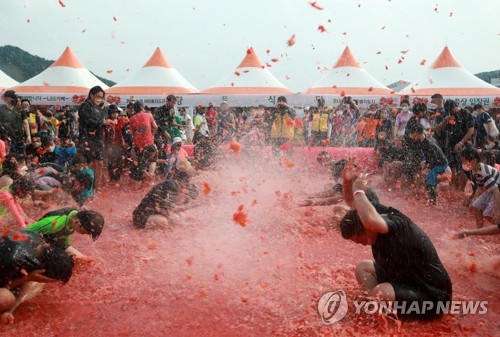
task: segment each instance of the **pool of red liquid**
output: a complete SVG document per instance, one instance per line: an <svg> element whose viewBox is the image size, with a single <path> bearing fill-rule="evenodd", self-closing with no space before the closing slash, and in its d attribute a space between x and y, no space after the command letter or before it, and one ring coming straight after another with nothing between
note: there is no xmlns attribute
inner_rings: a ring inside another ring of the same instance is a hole
<svg viewBox="0 0 500 337"><path fill-rule="evenodd" d="M38 297L18 308L13 325L0 326L0 336L314 336L499 336L499 266L495 259L499 254L499 239L495 237L452 239L451 232L462 227L474 227L474 221L461 204L460 197L454 194L442 194L436 207L425 207L425 198L413 195L408 199L401 190L389 190L373 180L382 202L400 209L412 218L431 238L452 280L454 300L488 300L488 313L484 315L446 315L434 321L393 320L377 315L355 314L351 304L347 316L340 322L330 325L323 325L316 309L318 300L325 292L342 289L354 300L360 292L354 276L354 267L359 260L372 258L370 248L343 239L337 227L338 223L330 207L297 207L296 203L307 193L320 190L330 177L318 166L291 165L281 166L276 160L264 156L263 160L250 159L242 155L236 158L228 157L216 172L205 172L196 181L207 181L212 188L208 195L200 194L198 201L203 204L183 213L181 219L168 227L136 229L131 225L131 213L146 192L125 177L118 186L109 186L88 206L103 213L106 218L105 230L96 243L85 236L74 236L73 245L87 255L103 259L93 264L78 264L70 281L65 285L49 284ZM243 227L233 221L233 215L241 204L250 221Z"/></svg>

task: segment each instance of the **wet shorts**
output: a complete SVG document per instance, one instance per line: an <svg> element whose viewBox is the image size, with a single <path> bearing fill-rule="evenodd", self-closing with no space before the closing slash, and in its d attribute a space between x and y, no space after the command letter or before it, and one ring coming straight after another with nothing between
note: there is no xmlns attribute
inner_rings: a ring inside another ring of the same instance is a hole
<svg viewBox="0 0 500 337"><path fill-rule="evenodd" d="M494 203L493 192L491 191L487 191L482 194L472 203L472 207L474 207L482 211L484 217L494 217Z"/></svg>
<svg viewBox="0 0 500 337"><path fill-rule="evenodd" d="M378 283L390 283L394 289L396 302L400 305L405 305L407 310L408 310L414 301L418 303L418 307L422 308L424 301L430 301L435 303L439 297L439 294L433 294L418 287L411 285L393 282L387 279L386 275L383 269L378 266L374 260L374 266L376 273ZM409 314L401 315L401 312L398 312L399 315L411 318L426 319L431 319L439 316L432 309L423 313L416 315ZM434 308L436 308L436 304L434 304Z"/></svg>

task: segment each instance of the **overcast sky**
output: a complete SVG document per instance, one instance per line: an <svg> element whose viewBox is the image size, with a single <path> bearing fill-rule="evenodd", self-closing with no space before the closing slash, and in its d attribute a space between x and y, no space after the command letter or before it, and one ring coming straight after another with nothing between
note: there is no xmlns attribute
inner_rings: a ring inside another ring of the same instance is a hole
<svg viewBox="0 0 500 337"><path fill-rule="evenodd" d="M157 46L161 47L175 68L190 82L200 90L207 88L234 71L245 55L247 47L253 46L262 61L272 63L270 70L278 79L293 90L303 91L324 76L317 68L332 67L347 43L363 67L382 83L388 84L401 79L414 82L426 67L430 65L446 44L465 68L474 73L500 69L500 0L494 0L390 0L320 0L316 2L323 10L314 9L307 0L88 0L61 0L65 7L56 0L0 0L2 11L0 18L1 43L13 45L47 59L57 59L66 46L70 46L82 63L94 73L118 82L145 63ZM292 34L296 34L296 44L290 48L285 45ZM408 50L402 63L397 63L404 50ZM323 25L327 32L318 32L318 25ZM428 60L424 67L419 65L422 59ZM271 58L280 58L279 62L271 62Z"/></svg>

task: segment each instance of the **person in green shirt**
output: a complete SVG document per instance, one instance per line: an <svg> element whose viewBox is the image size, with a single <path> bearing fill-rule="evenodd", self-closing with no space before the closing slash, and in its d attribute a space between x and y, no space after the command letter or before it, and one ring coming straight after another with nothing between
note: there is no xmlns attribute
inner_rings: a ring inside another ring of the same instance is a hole
<svg viewBox="0 0 500 337"><path fill-rule="evenodd" d="M90 210L85 210L81 211L73 208L64 208L52 211L43 215L41 219L27 227L25 229L43 234L45 240L51 244L59 246L65 249L67 253L79 258L86 257L71 245L71 235L75 232L81 234L90 235L94 241L98 238L102 231L104 224L104 218L100 213Z"/></svg>

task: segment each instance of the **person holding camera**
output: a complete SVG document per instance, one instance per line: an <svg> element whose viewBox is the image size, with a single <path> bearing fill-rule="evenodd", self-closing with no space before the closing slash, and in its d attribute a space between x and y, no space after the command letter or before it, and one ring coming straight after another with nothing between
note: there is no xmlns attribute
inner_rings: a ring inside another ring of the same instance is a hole
<svg viewBox="0 0 500 337"><path fill-rule="evenodd" d="M273 154L278 155L279 149L285 143L292 140L294 136L294 122L295 114L293 109L289 108L286 98L283 96L278 97L278 102L272 114L271 119L271 140L272 144Z"/></svg>

